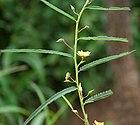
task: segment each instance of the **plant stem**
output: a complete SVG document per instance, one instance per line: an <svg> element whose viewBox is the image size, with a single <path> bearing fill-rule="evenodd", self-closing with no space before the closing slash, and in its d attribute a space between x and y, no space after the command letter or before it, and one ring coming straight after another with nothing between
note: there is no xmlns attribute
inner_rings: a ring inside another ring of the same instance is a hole
<svg viewBox="0 0 140 125"><path fill-rule="evenodd" d="M75 34L75 38L74 53L74 59L75 71L76 79L76 83L78 90L78 94L80 101L80 103L82 111L84 118L85 125L89 125L89 123L86 112L84 107L83 98L80 92L79 87L79 80L78 71L77 56L77 44L78 40L79 26L80 20L83 13L87 5L89 0L86 0L86 1L80 12L76 21Z"/></svg>

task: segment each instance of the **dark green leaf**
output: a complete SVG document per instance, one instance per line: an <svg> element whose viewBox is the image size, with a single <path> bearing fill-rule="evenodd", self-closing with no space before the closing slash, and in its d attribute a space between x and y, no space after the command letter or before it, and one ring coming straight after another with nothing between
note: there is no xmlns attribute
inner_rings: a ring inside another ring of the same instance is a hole
<svg viewBox="0 0 140 125"><path fill-rule="evenodd" d="M0 71L0 77L4 76L5 75L6 75L17 72L23 71L27 69L27 66L25 65L20 65L22 66L17 66L5 69Z"/></svg>
<svg viewBox="0 0 140 125"><path fill-rule="evenodd" d="M127 42L129 41L125 38L114 37L102 36L98 36L96 37L81 37L77 40L91 40L104 41L116 41Z"/></svg>
<svg viewBox="0 0 140 125"><path fill-rule="evenodd" d="M86 64L80 68L80 71L84 71L88 69L96 66L103 63L116 59L127 55L132 53L133 51L129 52L122 53L118 55L109 56L95 61L91 62L87 64Z"/></svg>
<svg viewBox="0 0 140 125"><path fill-rule="evenodd" d="M86 9L99 10L116 10L114 11L122 10L126 10L130 11L130 8L128 7L111 7L107 8L99 6L90 6L86 7Z"/></svg>
<svg viewBox="0 0 140 125"><path fill-rule="evenodd" d="M41 0L42 2L51 8L59 13L60 13L65 16L68 17L68 18L73 20L76 21L74 17L62 10L58 8L52 4L45 0Z"/></svg>
<svg viewBox="0 0 140 125"><path fill-rule="evenodd" d="M78 89L75 87L70 87L68 88L67 88L57 93L51 97L47 100L34 111L27 119L24 123L23 125L27 125L38 113L42 111L45 107L59 98L64 95L68 93L70 93Z"/></svg>
<svg viewBox="0 0 140 125"><path fill-rule="evenodd" d="M57 51L51 50L37 49L4 49L6 50L1 50L1 53L11 52L12 53L39 53L52 54L64 56L68 57L73 58L73 56L67 53Z"/></svg>
<svg viewBox="0 0 140 125"><path fill-rule="evenodd" d="M112 90L107 90L107 91L99 93L91 97L84 101L86 102L83 104L86 104L94 102L99 100L104 99L112 95L113 94Z"/></svg>
<svg viewBox="0 0 140 125"><path fill-rule="evenodd" d="M27 115L28 117L29 113L29 112L23 108L15 106L4 106L0 107L0 114L7 113L20 113L24 115Z"/></svg>

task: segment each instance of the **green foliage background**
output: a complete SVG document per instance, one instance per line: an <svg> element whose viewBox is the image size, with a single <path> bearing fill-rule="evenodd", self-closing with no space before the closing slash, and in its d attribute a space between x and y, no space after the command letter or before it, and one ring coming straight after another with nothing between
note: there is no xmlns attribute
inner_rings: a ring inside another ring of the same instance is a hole
<svg viewBox="0 0 140 125"><path fill-rule="evenodd" d="M60 51L71 52L66 46L61 43L56 43L55 41L60 38L64 38L70 45L73 45L74 35L74 23L61 15L52 10L46 6L38 0L26 0L22 1L16 0L0 0L0 49L11 48L33 48L52 49ZM46 99L52 95L57 91L60 90L66 86L70 85L66 83L63 83L66 71L71 71L73 65L71 60L57 56L37 54L15 53L7 53L0 56L0 72L15 66L23 65L27 65L29 69L17 73L13 73L9 75L0 76L0 107L7 105L14 105L18 106L23 107L29 111L33 111L40 103L38 98L32 88L29 82L35 82L40 88ZM108 64L104 64L85 72L81 74L81 81L83 81L85 87L85 91L94 88L97 90L101 87L101 89L107 86L111 86L113 82L111 69L108 66ZM105 35L104 28L105 16L103 12L91 12L89 11L85 13L81 26L89 25L90 29L82 33L82 36L97 35ZM139 35L140 27L140 4L139 0L131 0L132 11L131 12L131 31L133 38L133 46L137 51L135 55L137 60L138 67L140 68L139 56L140 50L140 39ZM92 43L89 42L85 47L85 42L81 42L80 45L79 50L83 49L88 50L92 52L91 57L93 57L86 61L89 61L93 60L106 56L106 51L104 42ZM73 14L70 8L70 3L74 6L79 9L82 4L83 0L68 0L70 1L62 0L48 0L53 4L71 14ZM12 124L14 125L18 124L18 120L23 115L6 113L4 114L0 114L0 125ZM103 0L97 1L95 1L95 5L105 5ZM51 107L54 110L56 110L55 106L60 107L62 101L58 101L58 103Z"/></svg>

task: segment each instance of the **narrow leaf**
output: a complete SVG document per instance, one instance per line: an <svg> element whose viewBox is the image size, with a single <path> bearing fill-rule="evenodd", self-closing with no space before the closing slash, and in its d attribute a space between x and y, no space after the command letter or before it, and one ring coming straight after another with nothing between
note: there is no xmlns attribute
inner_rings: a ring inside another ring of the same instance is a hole
<svg viewBox="0 0 140 125"><path fill-rule="evenodd" d="M67 53L62 52L58 51L51 50L37 49L4 49L6 50L1 50L0 52L3 53L8 53L6 52L15 53L39 53L52 54L64 56L68 57L73 58L73 56Z"/></svg>
<svg viewBox="0 0 140 125"><path fill-rule="evenodd" d="M107 10L116 10L114 11L118 10L116 11L121 10L126 10L130 11L130 8L128 7L111 7L107 8L99 6L89 6L87 7L86 8L86 9L97 10L104 10L102 11Z"/></svg>
<svg viewBox="0 0 140 125"><path fill-rule="evenodd" d="M112 90L107 90L107 91L99 93L91 97L84 101L86 102L83 104L86 104L94 102L99 100L104 99L112 95L113 94Z"/></svg>
<svg viewBox="0 0 140 125"><path fill-rule="evenodd" d="M0 114L3 113L1 114L6 113L20 113L24 115L27 115L28 117L29 113L29 112L23 108L15 106L4 106L0 107Z"/></svg>
<svg viewBox="0 0 140 125"><path fill-rule="evenodd" d="M40 113L30 124L31 125L43 125L45 119L46 113L44 112Z"/></svg>
<svg viewBox="0 0 140 125"><path fill-rule="evenodd" d="M0 71L0 77L13 73L23 71L27 69L27 66L25 65L20 65L22 66L17 66L10 68L5 69Z"/></svg>
<svg viewBox="0 0 140 125"><path fill-rule="evenodd" d="M62 97L71 109L73 110L73 107L69 100L64 96L62 96Z"/></svg>
<svg viewBox="0 0 140 125"><path fill-rule="evenodd" d="M28 82L32 85L31 86L34 90L38 96L40 100L41 103L45 102L45 98L40 88L39 87L39 86L32 82Z"/></svg>
<svg viewBox="0 0 140 125"><path fill-rule="evenodd" d="M31 84L32 88L33 88L37 95L37 94L40 100L41 103L41 105L42 103L45 102L45 96L43 94L41 90L38 85L36 85L35 83L31 82L28 83ZM42 122L42 119L44 121L44 119L45 117L42 116L41 113L36 117L36 119L33 120L31 125L34 125L34 124L39 125L40 122ZM49 114L49 109L48 108L44 109L44 113L43 114L44 114L44 116L46 115ZM49 124L50 121L50 116L48 116L46 117L46 123ZM37 119L38 119L38 120ZM38 121L38 122L37 122ZM37 123L38 123L38 124Z"/></svg>
<svg viewBox="0 0 140 125"><path fill-rule="evenodd" d="M40 112L48 105L62 96L68 93L70 93L78 89L75 87L70 87L68 88L67 88L57 93L51 97L47 100L34 111L27 119L24 123L23 125L27 125L36 115Z"/></svg>
<svg viewBox="0 0 140 125"><path fill-rule="evenodd" d="M86 64L80 68L80 71L84 71L88 69L96 66L103 63L116 59L127 55L133 53L131 52L135 52L133 51L129 52L125 52L118 55L109 56L98 60L96 60L87 64Z"/></svg>
<svg viewBox="0 0 140 125"><path fill-rule="evenodd" d="M42 2L51 8L59 13L60 13L65 16L74 21L76 21L74 17L62 10L58 8L52 4L45 0L41 0Z"/></svg>
<svg viewBox="0 0 140 125"><path fill-rule="evenodd" d="M81 37L77 40L91 40L104 41L116 41L127 42L129 41L125 38L114 37L102 36L98 36L96 37Z"/></svg>

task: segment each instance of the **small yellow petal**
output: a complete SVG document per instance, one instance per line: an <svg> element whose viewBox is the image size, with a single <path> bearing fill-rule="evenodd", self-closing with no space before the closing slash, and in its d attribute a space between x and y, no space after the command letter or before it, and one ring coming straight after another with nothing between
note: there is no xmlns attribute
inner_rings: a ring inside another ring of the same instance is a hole
<svg viewBox="0 0 140 125"><path fill-rule="evenodd" d="M63 82L72 82L70 80L66 80Z"/></svg>
<svg viewBox="0 0 140 125"><path fill-rule="evenodd" d="M95 119L94 124L95 125L104 125L104 122L97 122Z"/></svg>
<svg viewBox="0 0 140 125"><path fill-rule="evenodd" d="M83 58L88 57L89 56L91 52L88 51L84 52L81 50L82 51L78 51L78 55Z"/></svg>

